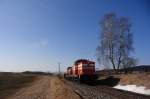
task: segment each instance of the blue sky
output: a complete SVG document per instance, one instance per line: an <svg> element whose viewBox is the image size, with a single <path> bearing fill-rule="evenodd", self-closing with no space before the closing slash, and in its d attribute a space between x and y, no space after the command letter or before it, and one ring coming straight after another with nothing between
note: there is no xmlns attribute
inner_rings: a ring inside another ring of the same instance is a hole
<svg viewBox="0 0 150 99"><path fill-rule="evenodd" d="M135 52L132 54L139 59L139 64L150 64L150 52L149 54L150 48L149 44L150 42L150 27L150 4L149 0L0 0L0 71L19 71L32 70L53 71L57 71L58 67L56 63L61 62L61 69L64 70L64 68L72 64L76 59L81 58L87 58L96 61L96 47L98 43L98 38L100 34L100 30L99 23L105 13L114 12L120 17L121 16L129 17L132 23L132 29L131 29L134 34L134 44Z"/></svg>

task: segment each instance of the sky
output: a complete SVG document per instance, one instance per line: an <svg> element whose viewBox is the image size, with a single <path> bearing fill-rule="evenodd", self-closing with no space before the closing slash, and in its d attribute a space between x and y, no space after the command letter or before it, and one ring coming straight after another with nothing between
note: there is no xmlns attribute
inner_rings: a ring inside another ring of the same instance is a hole
<svg viewBox="0 0 150 99"><path fill-rule="evenodd" d="M98 44L98 40L100 33L100 28L99 23L105 14L112 12L115 12L118 17L124 16L130 18L132 25L131 31L134 33L134 45L135 50L133 54L139 60L139 64L150 64L150 44L149 46L150 41L149 36L150 38L150 1L148 0L0 0L0 71L24 71L28 70L35 71L47 71L54 72L58 71L58 62L60 62L62 71L67 67L71 65L75 60L80 58L84 58L96 61L96 48ZM101 67L97 63L97 68Z"/></svg>

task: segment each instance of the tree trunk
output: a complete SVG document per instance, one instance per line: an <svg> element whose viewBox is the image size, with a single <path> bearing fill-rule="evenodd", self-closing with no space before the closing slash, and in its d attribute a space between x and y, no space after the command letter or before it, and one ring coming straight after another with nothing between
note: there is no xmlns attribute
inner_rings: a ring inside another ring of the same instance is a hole
<svg viewBox="0 0 150 99"><path fill-rule="evenodd" d="M113 59L111 59L111 62L113 66L113 68L115 71L116 72L117 72L115 64Z"/></svg>

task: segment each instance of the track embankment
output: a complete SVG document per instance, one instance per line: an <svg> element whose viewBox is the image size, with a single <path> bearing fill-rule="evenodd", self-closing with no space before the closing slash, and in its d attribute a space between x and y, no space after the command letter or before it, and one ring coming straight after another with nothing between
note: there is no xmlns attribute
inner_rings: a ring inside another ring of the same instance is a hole
<svg viewBox="0 0 150 99"><path fill-rule="evenodd" d="M65 80L65 82L69 85L74 87L72 87L75 91L75 92L79 94L82 98L83 99L150 99L150 96L148 96L144 95L131 92L122 90L115 89L107 86L102 86L98 85L96 86L92 86L84 84L80 84L68 81Z"/></svg>

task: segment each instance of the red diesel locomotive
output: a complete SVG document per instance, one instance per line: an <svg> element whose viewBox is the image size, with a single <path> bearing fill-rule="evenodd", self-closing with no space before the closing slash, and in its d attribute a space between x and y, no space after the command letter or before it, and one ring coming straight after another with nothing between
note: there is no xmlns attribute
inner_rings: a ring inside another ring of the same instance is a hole
<svg viewBox="0 0 150 99"><path fill-rule="evenodd" d="M72 80L82 82L89 82L97 79L97 75L95 73L95 62L84 59L80 59L75 61L73 66L67 68L67 70L64 75L64 77L70 80Z"/></svg>

